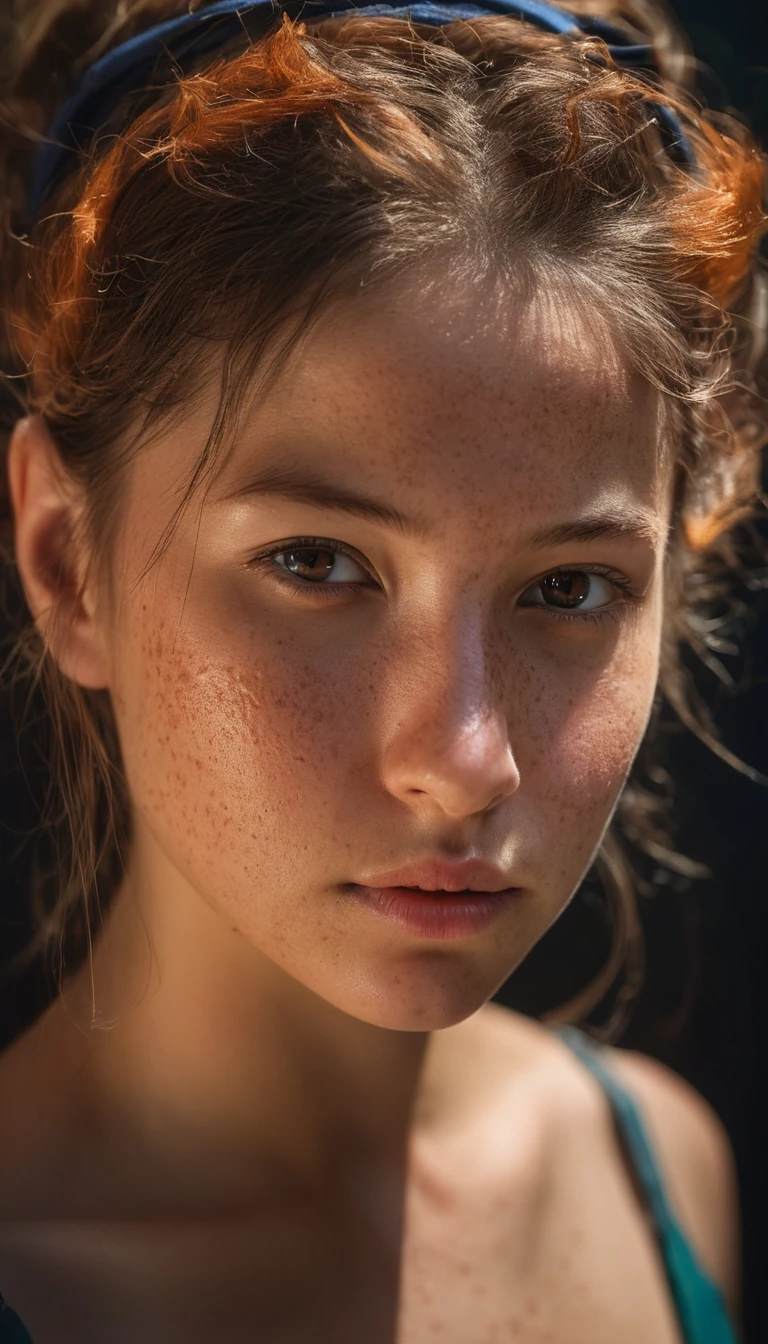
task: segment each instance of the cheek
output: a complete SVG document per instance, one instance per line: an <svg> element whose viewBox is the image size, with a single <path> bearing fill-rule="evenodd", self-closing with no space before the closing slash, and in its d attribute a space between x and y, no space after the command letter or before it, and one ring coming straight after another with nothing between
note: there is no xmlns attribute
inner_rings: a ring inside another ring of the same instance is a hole
<svg viewBox="0 0 768 1344"><path fill-rule="evenodd" d="M328 684L287 639L224 635L219 624L217 636L162 626L135 638L132 655L121 660L122 673L115 700L129 789L136 809L170 859L196 888L228 907L251 900L255 883L274 887L290 875L293 884L310 885L342 785L344 743L349 741L350 701L347 693L343 705L335 703Z"/></svg>
<svg viewBox="0 0 768 1344"><path fill-rule="evenodd" d="M544 863L558 863L568 884L579 882L609 821L645 731L652 706L658 673L658 638L646 628L643 639L627 640L597 674L589 676L585 665L580 676L561 667L543 680L540 691L530 698L521 753L527 757L521 764L520 810L524 813L530 842Z"/></svg>

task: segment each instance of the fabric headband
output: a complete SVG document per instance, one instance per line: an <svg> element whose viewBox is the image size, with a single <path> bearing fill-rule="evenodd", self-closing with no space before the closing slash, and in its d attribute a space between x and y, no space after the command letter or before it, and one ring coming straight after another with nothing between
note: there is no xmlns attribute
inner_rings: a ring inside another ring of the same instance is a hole
<svg viewBox="0 0 768 1344"><path fill-rule="evenodd" d="M497 14L524 20L547 32L575 37L592 36L605 40L612 58L619 66L652 69L655 61L651 45L632 42L618 29L601 18L576 16L542 0L485 0L482 5L452 0L416 0L402 7L367 0L236 0L217 0L205 7L158 24L117 46L86 70L71 97L58 110L36 154L29 203L31 213L35 217L66 168L71 155L85 146L106 122L124 95L142 87L162 58L170 58L179 69L185 62L217 47L243 31L242 15L260 12L267 21L279 12L294 13L309 21L364 9L369 16L407 17L417 23L438 25ZM697 166L693 151L677 117L669 108L648 98L648 106L658 121L669 157L689 171Z"/></svg>

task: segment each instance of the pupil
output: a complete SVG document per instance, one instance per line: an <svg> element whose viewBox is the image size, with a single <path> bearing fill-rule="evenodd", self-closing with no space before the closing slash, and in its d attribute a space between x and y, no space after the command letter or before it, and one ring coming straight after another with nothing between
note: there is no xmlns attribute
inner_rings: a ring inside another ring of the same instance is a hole
<svg viewBox="0 0 768 1344"><path fill-rule="evenodd" d="M286 553L286 568L292 573L311 580L321 580L327 578L331 572L336 558L335 552L318 549L300 548Z"/></svg>
<svg viewBox="0 0 768 1344"><path fill-rule="evenodd" d="M548 577L542 581L542 589L549 598L553 600L554 604L562 607L577 606L583 602L589 594L590 576L584 572L574 571L566 571Z"/></svg>

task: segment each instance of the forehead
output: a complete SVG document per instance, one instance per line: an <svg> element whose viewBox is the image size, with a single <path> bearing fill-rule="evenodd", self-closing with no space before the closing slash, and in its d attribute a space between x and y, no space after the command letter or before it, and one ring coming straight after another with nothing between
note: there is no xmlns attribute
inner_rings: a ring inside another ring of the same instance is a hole
<svg viewBox="0 0 768 1344"><path fill-rule="evenodd" d="M254 395L223 474L224 485L235 485L267 452L302 460L316 450L349 467L359 483L388 480L435 498L456 491L467 504L473 495L515 488L522 498L534 494L543 506L565 489L593 494L620 487L653 502L662 499L665 458L663 409L658 393L632 370L607 320L571 295L540 289L510 294L489 283L480 289L436 284L420 289L404 285L348 301L322 316L263 394Z"/></svg>
<svg viewBox="0 0 768 1344"><path fill-rule="evenodd" d="M585 304L583 296L547 286L529 288L404 280L374 293L364 290L321 313L273 374L257 376L246 397L232 435L205 475L199 506L204 510L246 487L260 472L288 468L307 475L319 471L350 488L395 505L427 532L451 524L488 528L498 523L511 543L533 516L539 523L636 502L656 512L664 529L668 517L671 453L662 398L632 368L606 317ZM192 478L219 410L219 358L213 355L210 382L187 417L162 434L134 462L128 487L126 515L148 541L172 525L180 498Z"/></svg>

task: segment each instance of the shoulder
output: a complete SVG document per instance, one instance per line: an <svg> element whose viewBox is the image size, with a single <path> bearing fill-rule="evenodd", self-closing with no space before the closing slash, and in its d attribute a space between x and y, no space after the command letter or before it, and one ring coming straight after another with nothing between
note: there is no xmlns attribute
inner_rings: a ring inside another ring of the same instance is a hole
<svg viewBox="0 0 768 1344"><path fill-rule="evenodd" d="M735 1321L740 1319L740 1225L737 1178L733 1152L723 1124L710 1104L680 1075L653 1058L625 1048L605 1047L605 1063L636 1101L658 1161L669 1202L704 1271L719 1285ZM479 1098L485 1117L498 1115L505 1134L514 1132L513 1118L522 1109L536 1117L536 1129L561 1161L568 1162L594 1152L596 1128L605 1114L604 1098L588 1072L548 1026L492 1002L460 1029L468 1041L462 1066L451 1070L454 1079L461 1079L463 1097Z"/></svg>
<svg viewBox="0 0 768 1344"><path fill-rule="evenodd" d="M704 1270L720 1287L735 1319L740 1314L740 1226L737 1173L732 1147L721 1120L706 1099L673 1070L649 1056L622 1048L608 1047L606 1063L639 1104L648 1134L655 1150L670 1203Z"/></svg>

